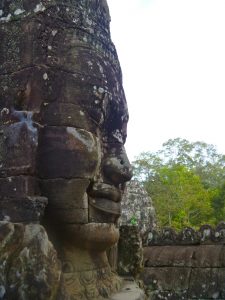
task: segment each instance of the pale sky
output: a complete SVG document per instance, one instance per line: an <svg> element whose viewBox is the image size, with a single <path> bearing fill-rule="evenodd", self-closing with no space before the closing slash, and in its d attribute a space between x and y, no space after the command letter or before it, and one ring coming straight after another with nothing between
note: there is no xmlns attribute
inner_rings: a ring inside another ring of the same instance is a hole
<svg viewBox="0 0 225 300"><path fill-rule="evenodd" d="M127 99L130 117L128 128L128 136L126 144L127 153L131 161L142 151L157 151L163 143L170 138L182 137L192 141L202 141L216 145L219 152L225 154L224 127L225 105L225 0L108 0L111 17L111 32L113 41L116 46L122 68L124 87Z"/></svg>

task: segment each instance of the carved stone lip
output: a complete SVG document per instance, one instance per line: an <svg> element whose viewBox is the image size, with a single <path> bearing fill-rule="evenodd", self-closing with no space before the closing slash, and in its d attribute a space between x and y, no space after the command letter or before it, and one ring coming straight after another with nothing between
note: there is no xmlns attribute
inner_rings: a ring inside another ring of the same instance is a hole
<svg viewBox="0 0 225 300"><path fill-rule="evenodd" d="M120 202L121 200L121 191L117 188L111 185L104 183L94 183L92 187L88 193L91 198L95 198L96 199L101 198L110 200L116 202Z"/></svg>
<svg viewBox="0 0 225 300"><path fill-rule="evenodd" d="M94 198L89 197L89 204L95 208L104 212L109 213L118 216L122 215L121 214L121 203L119 202L115 202L108 199L102 198L98 198L92 199Z"/></svg>

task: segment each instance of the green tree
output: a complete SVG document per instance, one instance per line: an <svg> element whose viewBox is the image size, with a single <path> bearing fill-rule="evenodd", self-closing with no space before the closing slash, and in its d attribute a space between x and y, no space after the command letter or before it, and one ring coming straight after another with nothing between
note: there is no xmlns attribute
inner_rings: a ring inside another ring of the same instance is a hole
<svg viewBox="0 0 225 300"><path fill-rule="evenodd" d="M164 161L171 165L176 164L180 164L184 165L189 169L193 170L196 174L200 176L202 183L207 187L221 187L225 180L225 155L218 153L215 146L207 143L197 141L197 142L192 143L185 139L177 138L168 140L167 142L163 144L163 148L157 153L161 155Z"/></svg>
<svg viewBox="0 0 225 300"><path fill-rule="evenodd" d="M153 200L160 225L163 226L171 226L177 228L181 228L184 226L196 226L208 222L212 213L212 209L210 205L210 195L201 183L200 178L184 166L178 164L171 166L164 166L159 169L157 175L154 179L145 183L146 188Z"/></svg>
<svg viewBox="0 0 225 300"><path fill-rule="evenodd" d="M219 189L214 190L214 192L212 198L212 206L214 210L214 215L217 223L218 223L225 220L225 182L222 187Z"/></svg>
<svg viewBox="0 0 225 300"><path fill-rule="evenodd" d="M216 152L215 146L200 142L191 143L184 139L178 138L176 139L171 139L164 143L162 149L154 153L149 152L141 153L134 162L134 174L136 178L143 183L152 199L154 203L160 224L164 226L169 225L178 228L185 226L198 226L204 223L214 223L220 219L225 219L224 212L224 195L222 192L225 181L225 156Z"/></svg>

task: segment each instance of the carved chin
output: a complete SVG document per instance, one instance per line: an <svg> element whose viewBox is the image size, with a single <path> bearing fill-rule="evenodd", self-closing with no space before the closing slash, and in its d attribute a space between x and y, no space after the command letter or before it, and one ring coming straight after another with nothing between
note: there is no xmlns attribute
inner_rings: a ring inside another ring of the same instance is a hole
<svg viewBox="0 0 225 300"><path fill-rule="evenodd" d="M119 238L119 230L114 224L100 223L90 223L86 224L79 225L75 224L71 224L60 226L62 231L62 236L68 241L76 246L81 248L95 250L99 251L103 251L117 243Z"/></svg>

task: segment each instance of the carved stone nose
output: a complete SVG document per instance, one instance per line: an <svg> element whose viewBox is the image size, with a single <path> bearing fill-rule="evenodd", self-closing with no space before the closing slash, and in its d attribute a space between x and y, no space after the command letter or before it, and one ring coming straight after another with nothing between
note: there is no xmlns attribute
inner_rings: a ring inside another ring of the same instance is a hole
<svg viewBox="0 0 225 300"><path fill-rule="evenodd" d="M104 176L114 184L116 185L126 183L124 182L130 181L133 175L132 168L131 166L125 150L123 146L116 154L107 155L109 156L104 160L103 169Z"/></svg>

